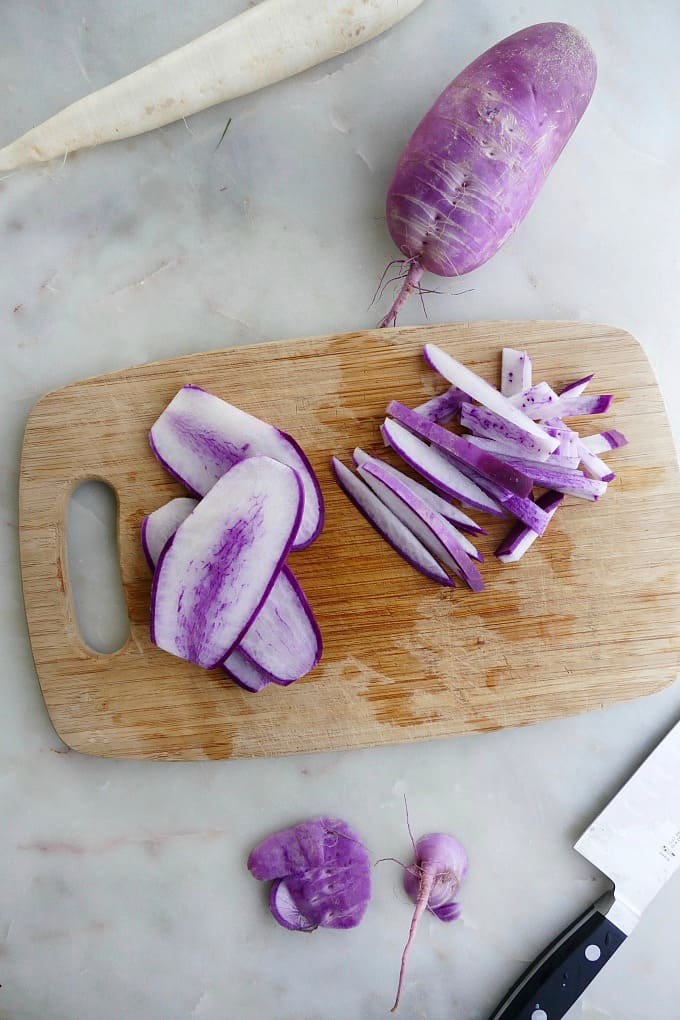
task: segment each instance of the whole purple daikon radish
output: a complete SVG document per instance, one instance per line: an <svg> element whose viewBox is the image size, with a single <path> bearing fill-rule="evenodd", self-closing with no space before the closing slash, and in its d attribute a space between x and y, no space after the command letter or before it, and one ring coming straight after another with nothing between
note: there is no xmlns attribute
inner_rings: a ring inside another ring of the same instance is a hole
<svg viewBox="0 0 680 1020"><path fill-rule="evenodd" d="M595 56L586 38L577 29L562 23L542 23L520 30L483 53L449 84L417 127L400 158L388 190L386 208L387 225L393 240L404 256L402 289L381 325L392 326L410 294L419 287L424 270L443 277L461 276L481 266L497 252L528 212L549 173L580 120L593 94L597 73Z"/></svg>

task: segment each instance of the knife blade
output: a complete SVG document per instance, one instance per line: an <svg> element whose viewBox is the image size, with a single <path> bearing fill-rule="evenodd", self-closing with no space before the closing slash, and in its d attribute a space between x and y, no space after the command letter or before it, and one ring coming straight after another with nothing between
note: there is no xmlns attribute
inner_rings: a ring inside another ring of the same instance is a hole
<svg viewBox="0 0 680 1020"><path fill-rule="evenodd" d="M644 910L680 866L680 725L679 721L575 843L575 849L613 881L614 887L571 924L537 957L491 1014L490 1020L561 1020L633 930Z"/></svg>

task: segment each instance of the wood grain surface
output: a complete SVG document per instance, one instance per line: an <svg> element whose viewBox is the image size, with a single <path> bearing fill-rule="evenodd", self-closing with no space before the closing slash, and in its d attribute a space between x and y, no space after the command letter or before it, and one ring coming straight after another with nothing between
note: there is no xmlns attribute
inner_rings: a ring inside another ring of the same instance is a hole
<svg viewBox="0 0 680 1020"><path fill-rule="evenodd" d="M213 759L263 756L424 740L529 723L584 711L656 691L677 677L680 652L680 483L672 437L653 372L637 340L618 328L577 323L491 322L378 331L229 349L156 363L79 382L47 395L32 410L26 428L20 480L20 544L25 603L36 670L52 722L66 745L88 754L151 759ZM289 558L317 615L326 645L322 662L311 675L288 688L269 687L255 696L154 648L148 638L150 577L138 540L141 517L183 491L154 460L147 443L147 430L180 386L191 381L292 433L306 450L319 476L327 506L325 531L312 548ZM594 370L596 391L615 393L613 409L589 428L618 427L630 438L630 446L608 455L617 478L597 505L568 497L545 535L518 565L499 565L491 552L509 525L476 515L490 530L480 543L487 591L446 590L419 576L382 541L334 485L328 462L332 453L349 463L354 445L382 453L378 428L390 398L413 406L444 388L419 354L425 341L435 342L497 384L502 345L527 348L534 358L534 378L559 386ZM78 483L103 478L118 494L120 570L130 618L130 640L117 654L101 656L86 647L79 634L69 589L65 526L69 496Z"/></svg>

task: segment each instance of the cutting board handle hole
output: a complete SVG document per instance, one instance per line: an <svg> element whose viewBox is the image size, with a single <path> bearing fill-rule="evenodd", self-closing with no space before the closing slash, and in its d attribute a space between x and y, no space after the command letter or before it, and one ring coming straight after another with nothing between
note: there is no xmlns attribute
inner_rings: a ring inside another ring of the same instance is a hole
<svg viewBox="0 0 680 1020"><path fill-rule="evenodd" d="M85 644L95 652L110 654L122 648L129 639L130 625L121 579L117 534L118 504L116 494L110 486L100 480L89 480L77 486L70 496L67 513L67 534L68 574L71 597L81 637Z"/></svg>

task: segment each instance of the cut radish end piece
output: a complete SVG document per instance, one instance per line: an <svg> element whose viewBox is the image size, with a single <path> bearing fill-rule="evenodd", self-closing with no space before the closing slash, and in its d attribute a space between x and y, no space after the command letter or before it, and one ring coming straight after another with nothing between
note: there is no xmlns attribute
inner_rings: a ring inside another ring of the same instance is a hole
<svg viewBox="0 0 680 1020"><path fill-rule="evenodd" d="M224 670L237 685L250 692L256 693L273 682L271 677L260 669L237 648L228 656L223 665Z"/></svg>
<svg viewBox="0 0 680 1020"><path fill-rule="evenodd" d="M379 532L392 548L419 572L445 586L453 587L453 582L425 547L416 537L374 493L361 478L356 475L337 458L333 457L331 463L336 480L344 493L375 529Z"/></svg>
<svg viewBox="0 0 680 1020"><path fill-rule="evenodd" d="M628 441L624 435L617 430L610 430L593 435L584 437L580 440L591 452L597 455L627 445Z"/></svg>
<svg viewBox="0 0 680 1020"><path fill-rule="evenodd" d="M287 887L285 879L277 879L272 884L269 897L269 905L273 918L283 927L291 931L310 932L316 930L317 926L302 914L293 900Z"/></svg>
<svg viewBox="0 0 680 1020"><path fill-rule="evenodd" d="M263 455L287 465L299 474L304 490L304 505L300 528L294 544L295 549L304 548L316 538L323 525L323 502L319 485L309 461L295 441L289 435L196 386L186 385L179 391L152 427L149 436L152 451L163 466L192 492L202 496L236 463L246 458Z"/></svg>
<svg viewBox="0 0 680 1020"><path fill-rule="evenodd" d="M609 410L613 398L611 394L574 397L569 395L560 397L558 403L554 405L553 412L562 418L602 414Z"/></svg>
<svg viewBox="0 0 680 1020"><path fill-rule="evenodd" d="M237 464L217 482L177 531L162 553L154 578L151 609L151 640L162 649L205 668L213 668L224 660L237 644L261 608L287 555L299 526L303 502L302 485L296 471L267 457L253 457Z"/></svg>

